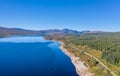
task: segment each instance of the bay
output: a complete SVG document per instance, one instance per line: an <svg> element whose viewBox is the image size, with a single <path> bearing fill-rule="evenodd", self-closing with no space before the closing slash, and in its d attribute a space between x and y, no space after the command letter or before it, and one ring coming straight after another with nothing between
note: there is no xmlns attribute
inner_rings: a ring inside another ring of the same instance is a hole
<svg viewBox="0 0 120 76"><path fill-rule="evenodd" d="M57 42L52 41L48 40L46 40L42 37L34 36L17 36L15 37L1 38L0 41L0 76L78 76L76 72L75 68L71 61L69 57L64 54L61 49L59 49L60 44Z"/></svg>

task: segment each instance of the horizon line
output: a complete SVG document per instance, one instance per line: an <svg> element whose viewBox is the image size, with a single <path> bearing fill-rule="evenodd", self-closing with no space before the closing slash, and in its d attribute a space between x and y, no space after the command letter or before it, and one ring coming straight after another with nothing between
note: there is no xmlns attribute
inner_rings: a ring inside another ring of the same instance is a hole
<svg viewBox="0 0 120 76"><path fill-rule="evenodd" d="M52 28L44 29L34 29L30 28L18 27L8 27L0 26L0 27L4 28L15 29L20 29L27 30L36 31L40 31L44 30L42 31L47 30L62 30L66 29L70 30L79 31L79 32L84 31L97 32L120 32L120 31L112 31L108 30L110 31L106 30L87 30L89 29L84 30L80 30L68 28L58 28L60 29L56 28L50 29Z"/></svg>

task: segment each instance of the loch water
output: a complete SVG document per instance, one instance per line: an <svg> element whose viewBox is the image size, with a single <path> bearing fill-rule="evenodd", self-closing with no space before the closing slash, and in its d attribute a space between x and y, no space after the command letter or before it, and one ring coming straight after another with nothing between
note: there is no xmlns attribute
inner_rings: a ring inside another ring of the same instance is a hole
<svg viewBox="0 0 120 76"><path fill-rule="evenodd" d="M34 36L18 36L14 37L0 38L0 76L78 76L76 72L75 68L71 61L69 57L63 53L59 47L60 45L59 43L54 41L46 40L42 37Z"/></svg>

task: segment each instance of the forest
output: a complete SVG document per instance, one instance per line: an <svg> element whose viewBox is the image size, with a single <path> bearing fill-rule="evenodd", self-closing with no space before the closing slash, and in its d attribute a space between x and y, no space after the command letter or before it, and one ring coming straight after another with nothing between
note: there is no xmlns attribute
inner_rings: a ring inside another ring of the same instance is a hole
<svg viewBox="0 0 120 76"><path fill-rule="evenodd" d="M120 76L120 33L118 32L107 32L105 33L85 33L77 35L72 34L66 35L60 35L46 36L45 38L47 39L61 41L65 43L65 47L68 51L72 53L76 56L80 58L80 60L84 61L85 63L85 65L89 66L90 71L94 73L95 75L96 76L101 76L102 73L102 76L114 76L110 72L110 70L116 74L115 76L118 75L116 76ZM100 60L98 62L96 59L92 58L87 55L86 55L83 53L87 53ZM103 65L99 64L101 62L110 69L109 71L106 69L105 68ZM77 50L73 48L70 47L72 46L78 48L80 50L82 50L82 52L80 52Z"/></svg>
<svg viewBox="0 0 120 76"><path fill-rule="evenodd" d="M74 45L78 45L85 46L86 45L92 49L95 49L102 52L101 58L104 59L111 64L113 64L120 67L120 33L107 33L105 34L86 34L74 36L71 37L74 37L70 39L70 42L76 44Z"/></svg>

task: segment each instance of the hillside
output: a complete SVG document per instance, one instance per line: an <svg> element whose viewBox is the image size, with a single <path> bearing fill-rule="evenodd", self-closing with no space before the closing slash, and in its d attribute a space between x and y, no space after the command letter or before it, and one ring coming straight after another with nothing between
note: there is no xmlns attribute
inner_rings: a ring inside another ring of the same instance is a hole
<svg viewBox="0 0 120 76"><path fill-rule="evenodd" d="M18 28L12 28L0 27L0 37L8 36L15 35L43 35L41 36L48 35L56 35L60 34L58 35L67 34L81 34L81 32L68 29L59 30L57 29L43 30L35 31L37 30L29 30Z"/></svg>
<svg viewBox="0 0 120 76"><path fill-rule="evenodd" d="M86 33L78 35L68 35L52 36L46 36L46 39L50 39L50 40L52 39L64 42L65 46L64 46L66 49L77 57L79 57L81 61L85 62L84 64L89 67L90 71L96 76L120 76L120 33L118 32L105 32L103 33Z"/></svg>
<svg viewBox="0 0 120 76"><path fill-rule="evenodd" d="M37 31L28 30L17 28L10 28L0 27L0 37L8 36L15 35L39 35L41 33Z"/></svg>

